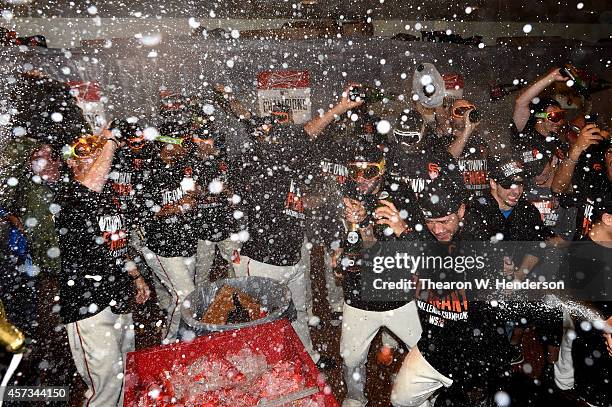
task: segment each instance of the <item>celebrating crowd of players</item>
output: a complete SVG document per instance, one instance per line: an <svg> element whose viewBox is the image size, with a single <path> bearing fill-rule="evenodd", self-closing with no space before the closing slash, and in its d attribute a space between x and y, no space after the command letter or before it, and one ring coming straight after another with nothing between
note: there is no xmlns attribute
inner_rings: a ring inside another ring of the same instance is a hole
<svg viewBox="0 0 612 407"><path fill-rule="evenodd" d="M308 327L310 299L309 251L312 246L325 246L329 275L335 275L343 298L341 348L347 393L343 406L365 406L366 359L371 342L382 327L409 349L394 381L391 401L398 406L475 405L501 389L512 364L522 362L522 334L525 326L535 326L547 349L545 372L556 388L595 405L610 405L611 326L594 324L591 330L571 313L550 309L528 312L515 303L507 313L486 302L467 299L462 292L422 292L407 301L368 301L362 297L360 271L346 269L344 250L356 242L385 241L545 241L562 250L571 240L588 241L596 247L587 270L609 274L601 286L610 288L608 259L612 240L612 149L608 132L590 115L579 115L569 123L559 102L542 94L552 82L568 80L558 68L537 79L517 97L508 133L484 140L475 104L444 95L444 83L433 65L425 63L415 70L412 101L394 118L375 117L357 83L345 88L334 107L302 125L293 124L291 111L279 104L269 117L254 117L222 89L181 97L164 106L155 127L148 127L135 118L117 119L95 137L64 85L37 73L20 74L13 118L12 137L5 148L0 203L4 223L20 229L30 243L34 275L58 279L56 292L35 281L39 297L52 299L53 309L38 308L39 319L49 312L60 316L77 370L88 387L86 397L92 407L121 404L124 353L134 349L133 308L148 301L152 288L166 317L163 344L180 339L180 305L196 286L210 284L210 273L217 252L227 261L230 275L271 277L288 285L298 315L292 324L313 360L322 356L313 348ZM505 276L522 282L540 262L537 253L524 252L503 260ZM589 303L604 320L612 316L608 302ZM10 271L21 258L13 250L1 266Z"/></svg>

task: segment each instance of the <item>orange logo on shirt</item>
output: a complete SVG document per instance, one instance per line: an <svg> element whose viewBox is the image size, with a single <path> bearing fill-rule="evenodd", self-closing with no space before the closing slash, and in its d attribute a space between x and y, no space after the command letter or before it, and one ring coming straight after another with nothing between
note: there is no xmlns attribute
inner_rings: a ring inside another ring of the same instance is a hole
<svg viewBox="0 0 612 407"><path fill-rule="evenodd" d="M428 171L430 179L435 179L439 176L440 168L436 163L428 163Z"/></svg>

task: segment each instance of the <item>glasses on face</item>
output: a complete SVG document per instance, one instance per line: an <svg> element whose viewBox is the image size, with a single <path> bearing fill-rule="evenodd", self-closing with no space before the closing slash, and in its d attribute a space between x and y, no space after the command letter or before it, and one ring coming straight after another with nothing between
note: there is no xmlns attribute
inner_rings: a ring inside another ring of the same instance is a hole
<svg viewBox="0 0 612 407"><path fill-rule="evenodd" d="M106 143L107 141L106 139L96 136L91 135L78 138L75 142L66 149L63 154L66 159L76 158L77 159L83 159L88 158L94 156L100 152Z"/></svg>
<svg viewBox="0 0 612 407"><path fill-rule="evenodd" d="M523 187L524 184L522 180L503 180L496 183L504 189L507 189Z"/></svg>
<svg viewBox="0 0 612 407"><path fill-rule="evenodd" d="M456 107L452 110L452 116L456 118L460 118L464 116L469 110L471 110L475 109L475 105L468 105L464 106L460 106Z"/></svg>
<svg viewBox="0 0 612 407"><path fill-rule="evenodd" d="M355 180L359 178L370 180L375 178L381 175L384 170L385 166L384 161L379 163L351 163L347 166L348 168L348 173L350 178Z"/></svg>
<svg viewBox="0 0 612 407"><path fill-rule="evenodd" d="M535 116L537 118L546 119L554 123L557 123L565 119L565 111L561 110L557 110L559 111L549 112L544 112L536 113Z"/></svg>
<svg viewBox="0 0 612 407"><path fill-rule="evenodd" d="M128 147L133 150L139 150L143 148L145 144L145 140L144 137L134 137L127 139L127 141Z"/></svg>

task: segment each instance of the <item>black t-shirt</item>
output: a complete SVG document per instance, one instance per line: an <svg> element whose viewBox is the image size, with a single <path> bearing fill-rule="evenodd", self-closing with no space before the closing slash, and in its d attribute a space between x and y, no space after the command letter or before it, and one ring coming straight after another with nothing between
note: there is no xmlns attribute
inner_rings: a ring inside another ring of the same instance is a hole
<svg viewBox="0 0 612 407"><path fill-rule="evenodd" d="M133 224L132 226L138 226L141 200L137 196L142 193L143 185L150 173L151 159L151 147L145 146L141 152L135 153L131 152L127 147L119 149L116 153L108 176L108 180L104 187L104 192L108 194L114 202Z"/></svg>
<svg viewBox="0 0 612 407"><path fill-rule="evenodd" d="M471 136L468 140L461 155L458 160L459 170L462 174L464 183L467 189L475 196L482 196L487 192L490 186L489 183L487 167L487 159L489 155L489 149L487 143L477 134Z"/></svg>
<svg viewBox="0 0 612 407"><path fill-rule="evenodd" d="M305 223L307 219L304 206L304 196L315 171L313 163L305 158L309 156L312 145L301 128L296 126L285 126L272 130L284 133L280 137L282 144L253 143L248 151L243 152L243 162L240 168L242 186L241 203L247 216L249 238L241 247L241 254L260 262L280 266L291 266L297 264L301 257L301 248L304 238Z"/></svg>
<svg viewBox="0 0 612 407"><path fill-rule="evenodd" d="M542 221L550 236L558 236L567 240L571 240L575 229L574 224L576 214L575 210L563 207L560 203L560 198L547 187L541 187L534 184L525 188L525 193L526 199L534 205L540 213Z"/></svg>
<svg viewBox="0 0 612 407"><path fill-rule="evenodd" d="M111 305L114 313L126 313L127 304L132 294L132 284L124 267L124 263L128 250L129 235L126 216L119 210L108 194L94 192L76 181L72 180L62 188L57 201L62 208L56 219L55 224L58 232L61 256L60 293L60 317L65 324L91 317Z"/></svg>
<svg viewBox="0 0 612 407"><path fill-rule="evenodd" d="M522 131L518 131L514 123L511 127L511 142L517 158L523 162L525 172L529 178L540 174L543 170L549 159L555 154L562 154L559 150L564 151L564 147L555 134L544 136L537 132L534 126L534 122L530 120Z"/></svg>
<svg viewBox="0 0 612 407"><path fill-rule="evenodd" d="M195 233L198 239L217 242L228 238L232 232L237 232L238 224L234 216L234 207L232 200L235 190L232 167L224 155L206 160L195 160L194 165L194 178L202 188L202 192L198 197L197 211L194 220Z"/></svg>
<svg viewBox="0 0 612 407"><path fill-rule="evenodd" d="M593 223L593 212L599 200L603 199L606 195L611 193L611 183L606 174L606 169L604 152L599 149L595 149L591 148L581 155L576 165L572 179L572 191L561 196L561 205L565 207L574 207L578 209L576 221L576 227L574 236L574 240L580 240L587 235L591 228Z"/></svg>
<svg viewBox="0 0 612 407"><path fill-rule="evenodd" d="M540 241L544 239L545 235L545 229L538 209L523 196L519 200L508 217L505 217L502 213L497 202L490 194L489 195L481 197L469 203L466 212L466 233L475 240L482 241L488 241L501 232L504 241Z"/></svg>
<svg viewBox="0 0 612 407"><path fill-rule="evenodd" d="M145 242L147 247L156 254L163 257L189 257L195 255L197 242L194 230L194 221L197 209L184 207L184 214L178 214L160 217L155 214L164 208L180 205L181 200L187 196L188 191L193 190L195 183L191 164L186 159L171 166L164 163L159 159L153 164L150 176L144 185L142 196L144 201L142 205L147 211L147 215L144 221Z"/></svg>
<svg viewBox="0 0 612 407"><path fill-rule="evenodd" d="M366 207L367 215L366 219L362 222L362 227L373 225L374 238L378 241L398 240L389 228L379 225L374 225L375 221L373 213L379 204L379 198L392 202L400 212L400 215L406 216L406 221L408 225L414 225L416 216L412 215L415 211L416 206L413 197L413 192L405 186L404 187L392 181L389 183L385 183L383 189L369 199L364 200L364 206ZM342 282L344 299L347 304L353 307L370 311L386 311L396 309L406 304L406 301L367 301L362 299L361 291L362 289L361 276L361 272L344 272Z"/></svg>
<svg viewBox="0 0 612 407"><path fill-rule="evenodd" d="M541 259L544 254L537 245L529 242L537 242L542 241L549 236L544 226L538 209L522 196L507 218L502 213L495 199L490 195L477 198L468 203L464 220L463 236L468 240L489 242L492 238L502 238L504 242L525 242L501 246L499 265L503 264L502 256L509 256L518 267L526 254L530 254Z"/></svg>
<svg viewBox="0 0 612 407"><path fill-rule="evenodd" d="M341 239L344 232L344 226L341 221L343 214L343 204L342 200L348 175L347 164L353 159L346 138L338 138L326 131L312 142L311 157L307 158L314 163L318 163L318 167L313 170L313 181L309 193L310 198L316 202L313 208L306 209L312 220L312 228L306 231L309 241L317 242L325 246L329 246L335 241Z"/></svg>
<svg viewBox="0 0 612 407"><path fill-rule="evenodd" d="M472 383L490 378L504 364L506 338L497 331L504 324L500 319L501 315L485 301L476 301L469 298L469 293L464 290L422 290L418 288L416 295L416 304L423 331L417 345L422 355L436 370L454 381L453 386L467 387ZM428 269L425 275L423 270L419 273L418 278L426 278L441 281L439 273ZM449 255L449 252L444 253L444 244L438 247L441 256ZM452 253L457 253L459 249L455 246Z"/></svg>
<svg viewBox="0 0 612 407"><path fill-rule="evenodd" d="M439 147L428 147L423 143L421 149L415 151L409 150L405 150L398 144L394 144L389 148L388 159L388 171L390 180L397 182L399 184L406 184L417 194L422 192L427 184L431 182L440 175L446 176L457 185L464 185L463 177L459 169L459 165L457 161L445 148ZM465 190L466 198L469 192Z"/></svg>

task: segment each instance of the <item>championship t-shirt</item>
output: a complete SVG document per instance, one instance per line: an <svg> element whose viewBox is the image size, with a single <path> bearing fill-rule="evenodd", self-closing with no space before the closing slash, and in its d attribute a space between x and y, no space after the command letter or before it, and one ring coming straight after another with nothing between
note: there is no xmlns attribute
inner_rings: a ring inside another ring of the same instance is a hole
<svg viewBox="0 0 612 407"><path fill-rule="evenodd" d="M416 300L417 309L423 331L417 345L425 360L440 373L453 380L453 386L465 386L490 376L490 372L498 370L504 363L506 354L504 343L507 339L498 332L497 328L503 325L499 314L485 301L477 301L470 299L468 291L457 289L441 290L423 289L419 281L417 285ZM421 279L430 279L440 282L442 274L435 270L421 270L417 276ZM440 255L445 256L452 252L457 252L456 247L448 246L448 252L444 253L444 245L439 245ZM452 280L457 281L461 275L456 275Z"/></svg>
<svg viewBox="0 0 612 407"><path fill-rule="evenodd" d="M60 315L64 324L91 317L111 305L115 313L127 313L127 303L132 295L132 284L124 267L128 250L129 230L126 217L119 209L108 194L94 192L76 181L71 179L62 189L57 198L62 210L57 214L55 223L59 238L62 271L59 277L60 301Z"/></svg>
<svg viewBox="0 0 612 407"><path fill-rule="evenodd" d="M489 154L489 149L485 141L478 135L472 135L468 140L461 155L458 159L459 170L462 174L464 183L469 192L474 196L482 196L490 188L487 167L487 158Z"/></svg>
<svg viewBox="0 0 612 407"><path fill-rule="evenodd" d="M138 213L141 209L137 206L140 201L136 196L142 192L143 184L150 174L151 158L151 147L147 145L140 152L133 152L127 147L119 149L116 153L108 176L108 180L104 188L106 193L110 195L115 203L124 213L128 214L130 219L137 223Z"/></svg>
<svg viewBox="0 0 612 407"><path fill-rule="evenodd" d="M234 217L233 196L235 189L231 178L232 170L228 161L223 155L205 160L195 160L194 165L194 177L202 188L202 192L198 197L197 210L194 218L195 222L194 226L197 238L216 242L227 239L232 233L237 231L237 222Z"/></svg>
<svg viewBox="0 0 612 407"><path fill-rule="evenodd" d="M184 205L182 200L196 189L192 166L188 161L180 161L174 165L167 165L159 159L154 164L149 179L145 182L142 196L144 201L143 205L148 211L143 223L145 235L146 246L157 255L164 257L189 257L195 255L197 242L194 231L194 218L197 208ZM174 208L182 205L185 213L171 214L164 216L157 215L165 209Z"/></svg>
<svg viewBox="0 0 612 407"><path fill-rule="evenodd" d="M566 208L561 206L559 196L553 193L549 187L541 187L534 184L525 188L525 193L527 200L533 204L538 210L541 216L544 227L555 235L567 240L571 240L575 230L576 208Z"/></svg>
<svg viewBox="0 0 612 407"><path fill-rule="evenodd" d="M559 140L556 134L545 136L538 133L534 127L534 123L530 120L522 131L518 131L514 123L511 127L511 142L517 158L523 162L524 170L528 177L532 177L541 174L549 159L555 154L563 156L564 147Z"/></svg>
<svg viewBox="0 0 612 407"><path fill-rule="evenodd" d="M304 206L304 200L315 170L311 162L303 158L309 156L311 145L301 127L293 126L284 126L272 131L281 132L280 139L284 141L278 144L265 142L252 144L250 151L243 153L243 162L240 169L242 183L241 204L247 216L249 239L242 244L241 254L260 262L280 266L291 266L297 264L301 257L301 248L304 238L304 229L307 218Z"/></svg>
<svg viewBox="0 0 612 407"><path fill-rule="evenodd" d="M417 194L422 192L426 186L439 176L443 175L447 177L457 185L464 185L463 178L458 162L446 149L442 148L429 149L424 147L423 149L415 151L407 150L402 149L399 144L395 144L390 147L388 155L388 170L390 180L408 185L413 192ZM469 192L465 190L466 198Z"/></svg>

